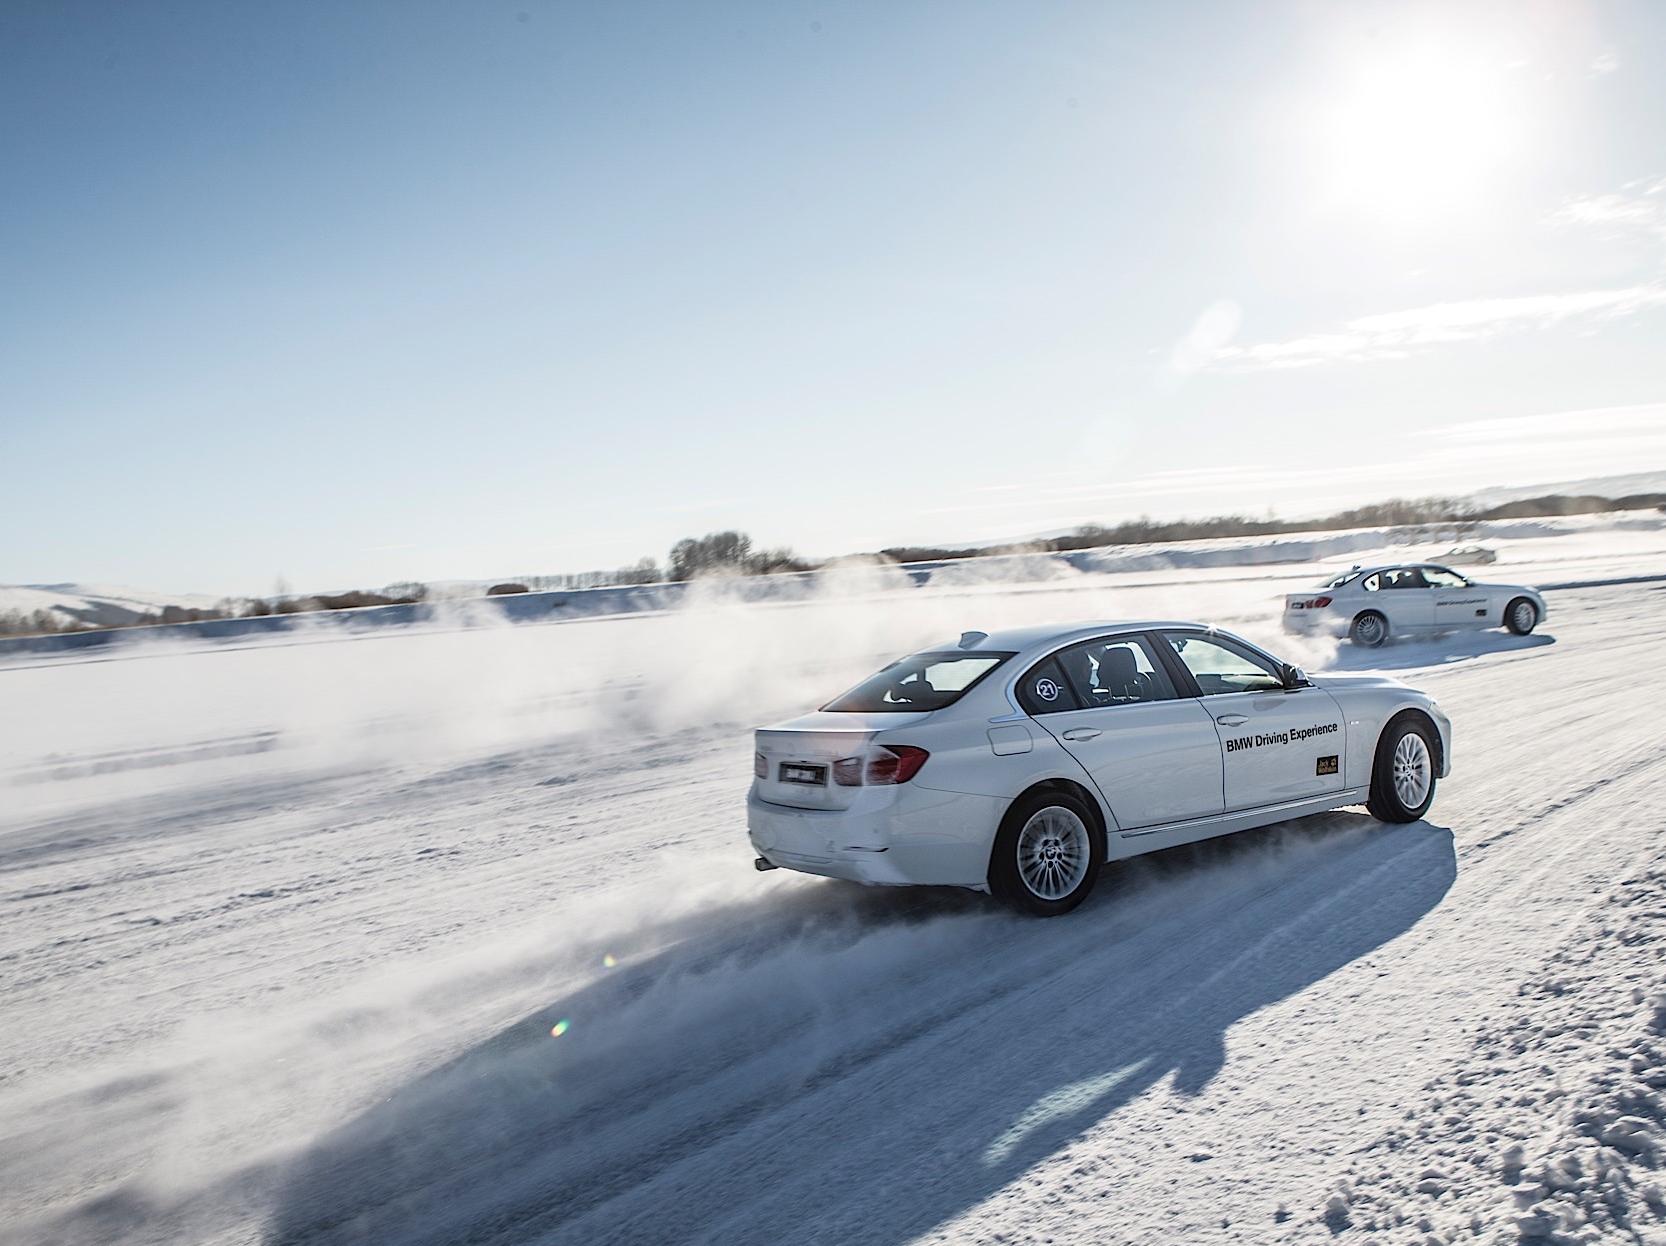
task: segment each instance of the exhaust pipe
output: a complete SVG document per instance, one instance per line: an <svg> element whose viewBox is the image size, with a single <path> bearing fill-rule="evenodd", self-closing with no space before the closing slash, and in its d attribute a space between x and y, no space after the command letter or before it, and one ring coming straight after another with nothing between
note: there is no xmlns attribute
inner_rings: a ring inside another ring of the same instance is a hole
<svg viewBox="0 0 1666 1246"><path fill-rule="evenodd" d="M773 870L779 867L761 856L760 856L754 859L754 867L756 871L763 872Z"/></svg>

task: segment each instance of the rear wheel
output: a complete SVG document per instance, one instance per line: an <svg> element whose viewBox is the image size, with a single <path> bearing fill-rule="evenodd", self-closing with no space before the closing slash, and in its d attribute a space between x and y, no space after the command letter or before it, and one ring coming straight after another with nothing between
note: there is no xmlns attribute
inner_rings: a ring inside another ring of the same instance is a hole
<svg viewBox="0 0 1666 1246"><path fill-rule="evenodd" d="M1424 815L1432 803L1436 785L1434 758L1438 747L1431 728L1417 717L1403 717L1392 721L1379 740L1367 808L1372 815L1382 821L1404 823L1415 821Z"/></svg>
<svg viewBox="0 0 1666 1246"><path fill-rule="evenodd" d="M1529 598L1520 597L1512 600L1505 610L1505 623L1508 630L1517 635L1525 635L1531 633L1538 621L1538 608Z"/></svg>
<svg viewBox="0 0 1666 1246"><path fill-rule="evenodd" d="M1029 793L1013 803L995 839L988 879L992 893L1010 906L1035 916L1056 916L1070 911L1079 905L1092 890L1104 860L1104 841L1093 813L1079 796L1063 790L1043 790Z"/></svg>
<svg viewBox="0 0 1666 1246"><path fill-rule="evenodd" d="M1375 611L1367 611L1357 616L1350 627L1350 639L1356 644L1366 647L1379 647L1385 643L1390 633L1385 616Z"/></svg>

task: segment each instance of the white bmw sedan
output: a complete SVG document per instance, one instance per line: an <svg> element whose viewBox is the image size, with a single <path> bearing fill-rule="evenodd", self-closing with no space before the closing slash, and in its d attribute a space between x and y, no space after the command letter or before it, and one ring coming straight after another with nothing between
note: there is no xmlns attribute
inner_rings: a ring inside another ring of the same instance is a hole
<svg viewBox="0 0 1666 1246"><path fill-rule="evenodd" d="M989 891L1029 914L1061 915L1085 899L1105 862L1344 806L1364 804L1381 820L1407 822L1423 816L1450 764L1450 722L1429 697L1389 678L1341 674L1314 679L1238 637L1194 623L1127 622L966 633L958 641L901 658L813 713L755 732L754 780L748 798L749 834L761 871L778 867L874 884L958 886Z"/></svg>
<svg viewBox="0 0 1666 1246"><path fill-rule="evenodd" d="M1326 582L1317 590L1286 595L1283 623L1286 632L1343 636L1369 648L1383 645L1393 636L1503 627L1520 636L1530 633L1548 615L1541 592L1531 587L1477 582L1445 566L1430 564L1399 564L1353 569Z"/></svg>

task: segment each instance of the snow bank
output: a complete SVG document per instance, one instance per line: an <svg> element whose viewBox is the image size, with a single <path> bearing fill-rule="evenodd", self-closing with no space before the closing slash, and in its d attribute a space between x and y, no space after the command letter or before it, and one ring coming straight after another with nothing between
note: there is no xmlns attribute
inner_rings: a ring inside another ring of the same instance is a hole
<svg viewBox="0 0 1666 1246"><path fill-rule="evenodd" d="M158 614L169 605L190 609L210 609L217 600L206 595L161 593L131 588L64 583L45 585L0 585L0 614L18 613L28 615L44 610L61 625L83 624L98 627L121 627Z"/></svg>
<svg viewBox="0 0 1666 1246"><path fill-rule="evenodd" d="M1461 1242L1561 1244L1666 1240L1666 983L1660 956L1666 949L1666 871L1658 859L1653 867L1622 881L1592 921L1523 983L1507 1017L1493 1019L1475 1034L1470 1059L1425 1086L1426 1096L1405 1110L1402 1123L1371 1144L1322 1200L1311 1223L1323 1223L1341 1242L1390 1235L1435 1246Z"/></svg>
<svg viewBox="0 0 1666 1246"><path fill-rule="evenodd" d="M1456 542L1522 542L1628 533L1654 538L1666 532L1666 517L1652 512L1362 529L1350 531L1117 546L1059 553L1035 552L884 566L891 569L880 575L875 564L854 559L817 572L758 577L720 577L686 583L544 592L234 620L0 640L0 656L56 653L171 637L189 637L221 642L300 634L316 638L358 634L379 628L489 626L501 621L549 623L664 611L708 597L704 586L715 582L724 601L766 604L814 603L850 590L853 576L872 580L872 592L911 587L962 591L1068 582L1081 574L1106 575L1194 573L1199 580L1224 569L1313 568L1399 558L1435 558ZM167 604L211 605L208 598L82 598L57 592L73 585L0 589L0 610L47 608L78 619L77 609L106 609L106 615L85 619L106 626L130 622Z"/></svg>

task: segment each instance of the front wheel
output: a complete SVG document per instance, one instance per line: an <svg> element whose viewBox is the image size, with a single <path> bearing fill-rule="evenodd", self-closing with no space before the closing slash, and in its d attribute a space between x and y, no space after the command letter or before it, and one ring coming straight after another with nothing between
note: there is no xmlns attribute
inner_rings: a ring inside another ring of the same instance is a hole
<svg viewBox="0 0 1666 1246"><path fill-rule="evenodd" d="M1437 747L1430 728L1417 718L1402 718L1390 724L1379 741L1367 806L1371 815L1384 822L1409 823L1421 818L1432 804L1436 785L1434 758Z"/></svg>
<svg viewBox="0 0 1666 1246"><path fill-rule="evenodd" d="M1020 911L1037 916L1059 916L1076 908L1091 892L1104 861L1104 841L1092 812L1078 796L1067 792L1041 790L1022 797L1011 807L996 837L989 872L990 889L996 897Z"/></svg>
<svg viewBox="0 0 1666 1246"><path fill-rule="evenodd" d="M1524 597L1520 597L1511 601L1505 612L1505 621L1507 629L1512 633L1518 635L1525 635L1531 633L1538 621L1538 609L1532 601Z"/></svg>
<svg viewBox="0 0 1666 1246"><path fill-rule="evenodd" d="M1389 635L1386 617L1375 611L1367 611L1356 617L1350 628L1350 639L1356 644L1366 647L1379 647L1385 643Z"/></svg>

